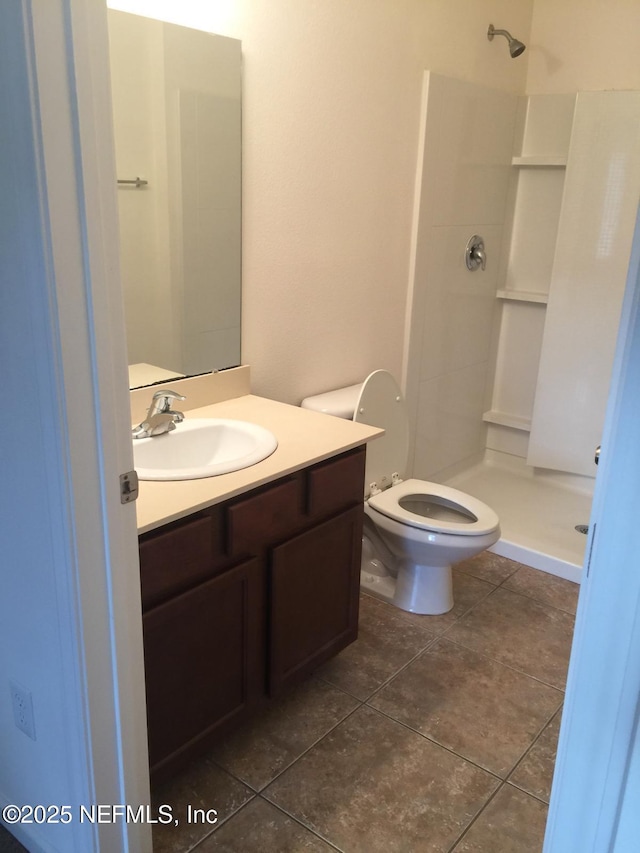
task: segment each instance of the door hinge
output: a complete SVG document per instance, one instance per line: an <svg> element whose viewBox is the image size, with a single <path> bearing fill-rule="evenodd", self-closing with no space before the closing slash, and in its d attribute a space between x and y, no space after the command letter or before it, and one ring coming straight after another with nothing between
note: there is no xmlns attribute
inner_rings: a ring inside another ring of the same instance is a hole
<svg viewBox="0 0 640 853"><path fill-rule="evenodd" d="M124 504L135 501L137 499L139 491L138 478L137 472L134 470L121 474L119 478L120 482L120 491L121 503Z"/></svg>

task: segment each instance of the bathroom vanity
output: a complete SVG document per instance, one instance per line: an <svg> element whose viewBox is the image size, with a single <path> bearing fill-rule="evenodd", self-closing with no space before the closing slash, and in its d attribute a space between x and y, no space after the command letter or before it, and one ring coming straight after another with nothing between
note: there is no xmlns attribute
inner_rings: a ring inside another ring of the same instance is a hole
<svg viewBox="0 0 640 853"><path fill-rule="evenodd" d="M268 427L278 436L279 448L267 459L247 469L222 476L184 482L141 482L138 503L139 542L150 764L154 779L168 777L174 768L221 737L263 703L306 675L355 639L357 634L365 456L365 442L379 434L379 430L248 395L187 412L187 416L244 418Z"/></svg>

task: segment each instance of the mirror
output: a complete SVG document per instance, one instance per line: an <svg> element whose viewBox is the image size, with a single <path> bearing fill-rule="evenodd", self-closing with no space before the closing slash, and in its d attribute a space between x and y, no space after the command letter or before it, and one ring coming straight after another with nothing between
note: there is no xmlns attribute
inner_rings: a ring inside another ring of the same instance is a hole
<svg viewBox="0 0 640 853"><path fill-rule="evenodd" d="M131 387L240 365L241 251L241 44L237 40L110 9L108 13L120 232L121 262Z"/></svg>

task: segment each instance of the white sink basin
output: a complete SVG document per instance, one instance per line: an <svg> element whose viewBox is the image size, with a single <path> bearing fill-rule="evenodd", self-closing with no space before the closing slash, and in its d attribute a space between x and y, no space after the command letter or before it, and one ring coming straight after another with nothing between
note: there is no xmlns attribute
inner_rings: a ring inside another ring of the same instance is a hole
<svg viewBox="0 0 640 853"><path fill-rule="evenodd" d="M179 423L175 430L158 436L133 440L134 466L140 480L182 480L204 478L243 469L259 462L274 452L277 447L277 440L269 430L245 421L221 419L192 418Z"/></svg>

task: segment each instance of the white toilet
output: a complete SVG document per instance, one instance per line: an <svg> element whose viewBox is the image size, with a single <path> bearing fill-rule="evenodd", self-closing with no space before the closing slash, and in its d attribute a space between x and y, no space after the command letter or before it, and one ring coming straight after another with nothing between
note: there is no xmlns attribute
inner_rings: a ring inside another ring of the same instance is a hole
<svg viewBox="0 0 640 853"><path fill-rule="evenodd" d="M451 566L492 546L500 537L499 519L494 511L484 503L460 491L443 485L416 479L403 480L408 454L409 436L407 415L401 392L394 378L385 370L376 370L362 383L307 398L301 402L302 407L383 428L385 435L368 443L367 450L365 493L365 518L361 575L361 588L405 610L422 614L443 614L453 607Z"/></svg>

